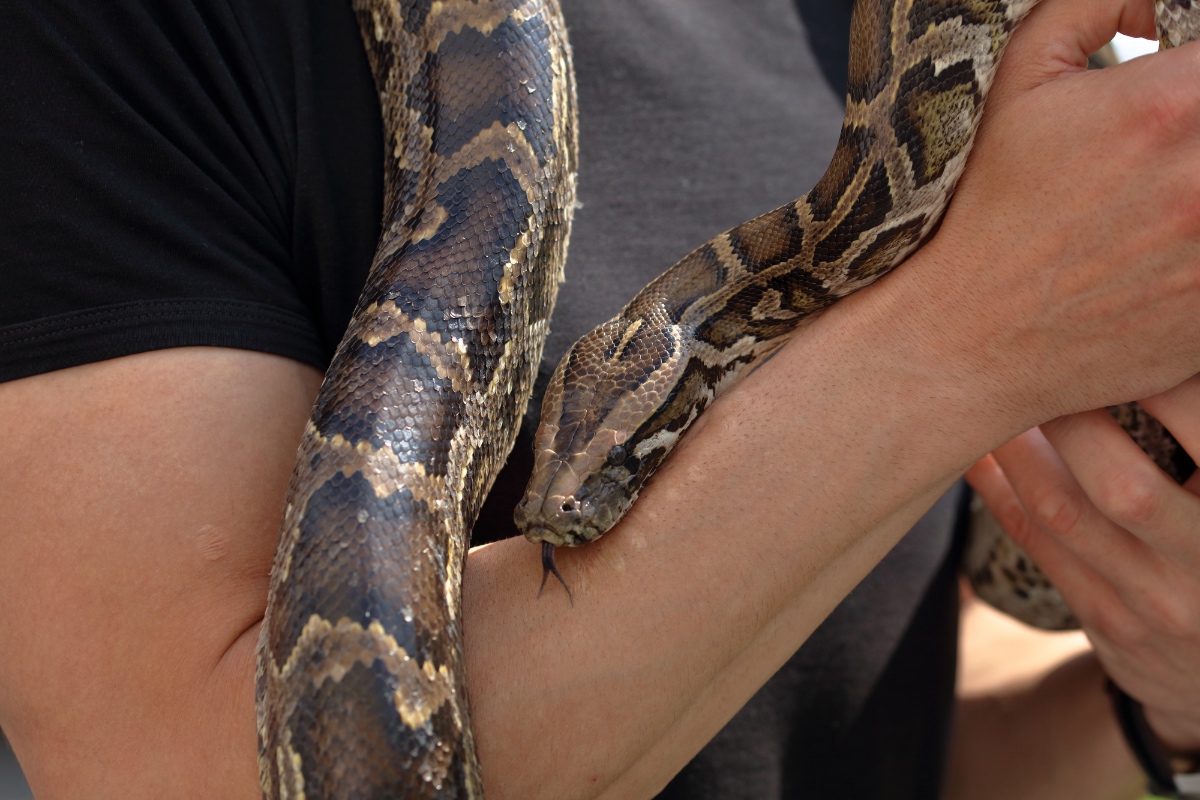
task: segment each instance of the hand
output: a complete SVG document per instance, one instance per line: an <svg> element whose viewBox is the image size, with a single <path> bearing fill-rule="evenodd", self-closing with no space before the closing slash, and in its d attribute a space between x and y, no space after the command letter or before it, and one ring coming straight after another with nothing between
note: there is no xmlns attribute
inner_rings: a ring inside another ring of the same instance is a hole
<svg viewBox="0 0 1200 800"><path fill-rule="evenodd" d="M1105 411L1093 411L1057 419L1012 441L975 465L966 475L1007 532L1029 552L1078 615L1108 675L1129 694L1142 702L1152 727L1167 746L1180 752L1200 751L1200 501L1200 472L1180 487L1159 470ZM1144 408L1163 422L1191 455L1200 456L1200 376L1169 391L1141 402Z"/></svg>
<svg viewBox="0 0 1200 800"><path fill-rule="evenodd" d="M1018 29L1005 56L968 168L939 233L917 257L935 262L913 271L921 289L907 294L916 337L931 329L935 336L923 343L945 363L947 379L989 384L996 413L1013 422L1013 432L1047 419L1163 391L1199 371L1200 367L1200 201L1200 44L1189 45L1101 71L1085 72L1086 57L1117 32L1154 36L1150 0L1046 0Z"/></svg>

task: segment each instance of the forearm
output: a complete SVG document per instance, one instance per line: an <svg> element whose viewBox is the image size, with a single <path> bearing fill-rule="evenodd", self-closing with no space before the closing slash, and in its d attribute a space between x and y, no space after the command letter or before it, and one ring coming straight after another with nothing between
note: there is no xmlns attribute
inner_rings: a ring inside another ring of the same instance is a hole
<svg viewBox="0 0 1200 800"><path fill-rule="evenodd" d="M999 688L987 694L959 698L956 723L956 735L947 786L946 800L1006 800L1017 797L1027 800L1135 800L1144 794L1145 780L1128 751L1114 717L1104 685L1105 675L1091 652L1069 658L1040 679L1021 686Z"/></svg>
<svg viewBox="0 0 1200 800"><path fill-rule="evenodd" d="M896 336L887 305L901 301L901 284L854 297L829 314L711 410L619 527L594 547L560 552L560 563L576 594L574 609L559 592L534 602L539 569L535 550L522 540L475 550L467 573L466 643L475 722L489 794L501 797L649 796L689 759L804 640L974 458L1010 433L995 420L972 420L960 371L922 368L927 362L912 340Z"/></svg>

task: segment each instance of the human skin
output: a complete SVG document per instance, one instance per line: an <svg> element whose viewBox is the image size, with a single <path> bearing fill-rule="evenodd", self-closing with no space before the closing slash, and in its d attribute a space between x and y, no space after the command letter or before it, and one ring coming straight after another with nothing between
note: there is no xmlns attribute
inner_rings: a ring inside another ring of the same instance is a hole
<svg viewBox="0 0 1200 800"><path fill-rule="evenodd" d="M1091 652L1063 664L1040 686L1025 686L999 702L987 697L967 702L960 710L960 723L979 728L970 745L960 746L959 769L952 772L951 786L970 781L974 786L950 797L995 798L1018 796L1035 800L1086 796L1064 770L1053 789L1031 783L1014 793L992 793L984 773L1016 772L1033 757L1062 762L1060 742L1091 742L1097 753L1095 761L1111 779L1122 760L1123 743L1106 730L1112 728L1110 703L1101 688L1106 675L1142 702L1149 721L1166 748L1179 753L1200 753L1200 569L1200 473L1180 487L1164 474L1102 410L1054 420L1009 442L971 468L966 475L1004 527L1039 563L1074 609L1092 646ZM1141 401L1144 407L1167 425L1189 452L1200 456L1200 378L1193 378L1167 392ZM1078 711L1064 715L1036 706L1050 696L1058 706L1073 696ZM1090 718L1092 725L1077 725L1070 735L1056 736L1053 730ZM1033 716L1042 719L1040 727L1024 726ZM1036 736L1013 735L1023 728Z"/></svg>
<svg viewBox="0 0 1200 800"><path fill-rule="evenodd" d="M535 601L540 566L535 548L519 539L478 548L469 556L464 603L468 680L489 797L648 797L684 764L802 642L947 487L974 461L1026 429L1059 416L1168 390L1200 370L1200 140L1200 87L1194 85L1200 50L1190 47L1094 75L1082 74L1083 57L1116 31L1150 34L1150 3L1112 0L1046 0L1017 34L964 183L938 236L895 275L839 304L708 411L622 524L596 546L560 554L560 565L576 592L574 609L557 592ZM284 487L319 376L310 368L262 354L194 348L138 355L0 385L0 471L0 717L39 797L255 797L252 664Z"/></svg>
<svg viewBox="0 0 1200 800"><path fill-rule="evenodd" d="M1004 659L1009 681L989 686L986 692L967 692L959 696L955 722L955 734L943 800L1140 800L1145 794L1146 780L1135 763L1118 728L1104 686L1104 674L1084 639L1076 653L1047 669L1031 662L1039 661L1038 650L1048 645L1036 632L1027 630L1003 638L1004 649L992 657ZM974 619L970 612L964 621L965 646L987 644L986 640L972 642L974 627L1003 625L1001 619Z"/></svg>

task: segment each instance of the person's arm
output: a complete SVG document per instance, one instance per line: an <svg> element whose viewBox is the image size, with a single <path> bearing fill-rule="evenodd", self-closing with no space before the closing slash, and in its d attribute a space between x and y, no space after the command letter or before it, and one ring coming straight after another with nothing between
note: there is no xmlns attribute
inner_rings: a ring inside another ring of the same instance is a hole
<svg viewBox="0 0 1200 800"><path fill-rule="evenodd" d="M661 787L763 682L969 463L1021 430L1055 416L1161 390L1200 369L1199 224L1183 225L1157 191L1176 182L1185 197L1200 198L1200 189L1178 178L1179 162L1200 163L1197 144L1181 134L1200 117L1200 98L1186 98L1178 118L1142 119L1169 86L1190 87L1190 50L1104 78L1111 98L1101 103L1045 65L1050 50L1079 51L1116 27L1121 2L1048 0L1013 43L1013 67L959 196L939 236L896 275L840 304L710 410L624 523L600 544L561 557L577 595L574 609L553 593L535 602L539 560L529 544L514 540L472 551L466 575L466 653L476 730L489 797L644 797ZM254 797L252 660L284 485L317 377L312 370L257 354L194 350L153 353L0 385L1 481L0 486L0 716L41 800L71 797ZM1082 141L1055 142L1064 121L1080 118L1083 134L1101 126L1113 108L1134 107L1127 119ZM1088 211L1089 184L1126 189L1112 214ZM1110 219L1131 209L1129 226L1143 244L1125 244ZM1025 181L1011 166L1021 159L1056 166ZM1160 339L1197 343L1151 358ZM1140 4L1131 32L1147 33L1149 16ZM1084 16L1092 39L1070 38Z"/></svg>
<svg viewBox="0 0 1200 800"><path fill-rule="evenodd" d="M474 553L466 591L468 665L487 785L500 797L649 797L708 740L969 463L986 440L1005 440L1028 419L1094 408L1171 386L1195 372L1200 337L1174 326L1196 309L1200 182L1197 143L1185 127L1199 122L1194 70L1200 51L1194 46L1101 73L1085 74L1086 57L1121 27L1127 33L1151 35L1149 3L1047 0L1015 38L969 169L938 237L894 275L834 308L712 409L622 524L597 546L559 556L578 601L532 601L537 561L523 542L506 542ZM496 659L507 640L523 643L517 658Z"/></svg>
<svg viewBox="0 0 1200 800"><path fill-rule="evenodd" d="M221 798L250 800L262 796L257 787L253 693L254 658L284 496L301 433L321 379L317 370L282 358L235 350L188 348L146 353L0 384L0 722L39 800L90 798Z"/></svg>

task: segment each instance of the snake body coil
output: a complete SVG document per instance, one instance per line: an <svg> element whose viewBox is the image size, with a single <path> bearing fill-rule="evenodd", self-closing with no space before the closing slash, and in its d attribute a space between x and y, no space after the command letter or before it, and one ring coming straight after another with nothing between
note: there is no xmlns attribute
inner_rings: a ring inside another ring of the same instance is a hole
<svg viewBox="0 0 1200 800"><path fill-rule="evenodd" d="M471 525L510 448L528 400L563 267L575 192L575 112L573 79L563 24L555 0L442 0L431 2L356 0L355 8L380 96L386 135L384 227L366 287L320 391L291 481L258 660L260 780L268 798L477 798L483 793L470 728L461 654L460 585Z"/></svg>
<svg viewBox="0 0 1200 800"><path fill-rule="evenodd" d="M617 316L585 335L568 351L549 382L536 438L534 476L514 515L517 525L531 541L543 543L546 570L553 569L553 546L573 546L596 540L617 522L690 425L723 392L835 301L865 287L898 265L923 243L941 220L964 166L1000 59L1014 29L1039 0L858 0L853 16L846 116L831 166L810 194L705 242L641 291ZM1039 627L1060 628L1077 624L1061 597L1018 545L993 526L982 525L968 546L966 570L980 596L1009 613ZM1180 465L1179 478L1195 468L1163 427L1135 406L1116 409L1117 417L1164 466ZM1161 45L1175 46L1200 36L1200 8L1191 0L1156 0Z"/></svg>
<svg viewBox="0 0 1200 800"><path fill-rule="evenodd" d="M555 545L578 545L601 536L627 511L640 489L707 405L822 311L890 271L921 245L939 223L965 165L1000 58L1015 27L1039 0L858 0L853 15L846 115L831 166L809 194L704 243L640 292L615 318L593 330L571 348L549 382L535 444L534 478L516 513L517 526L532 540Z"/></svg>
<svg viewBox="0 0 1200 800"><path fill-rule="evenodd" d="M563 264L574 202L575 108L569 52L557 0L353 0L383 109L386 148L383 232L366 287L323 385L298 456L280 535L258 659L260 778L267 798L471 798L483 795L462 673L460 587L470 528L512 441L529 396ZM999 58L1016 24L1039 0L858 0L854 16L846 119L832 165L809 195L710 240L642 291L621 314L579 341L559 366L545 397L533 484L516 515L527 536L552 546L593 540L616 522L689 425L720 393L782 344L815 314L895 267L934 230L962 171ZM1194 0L1157 0L1160 27L1167 45L1196 37Z"/></svg>

